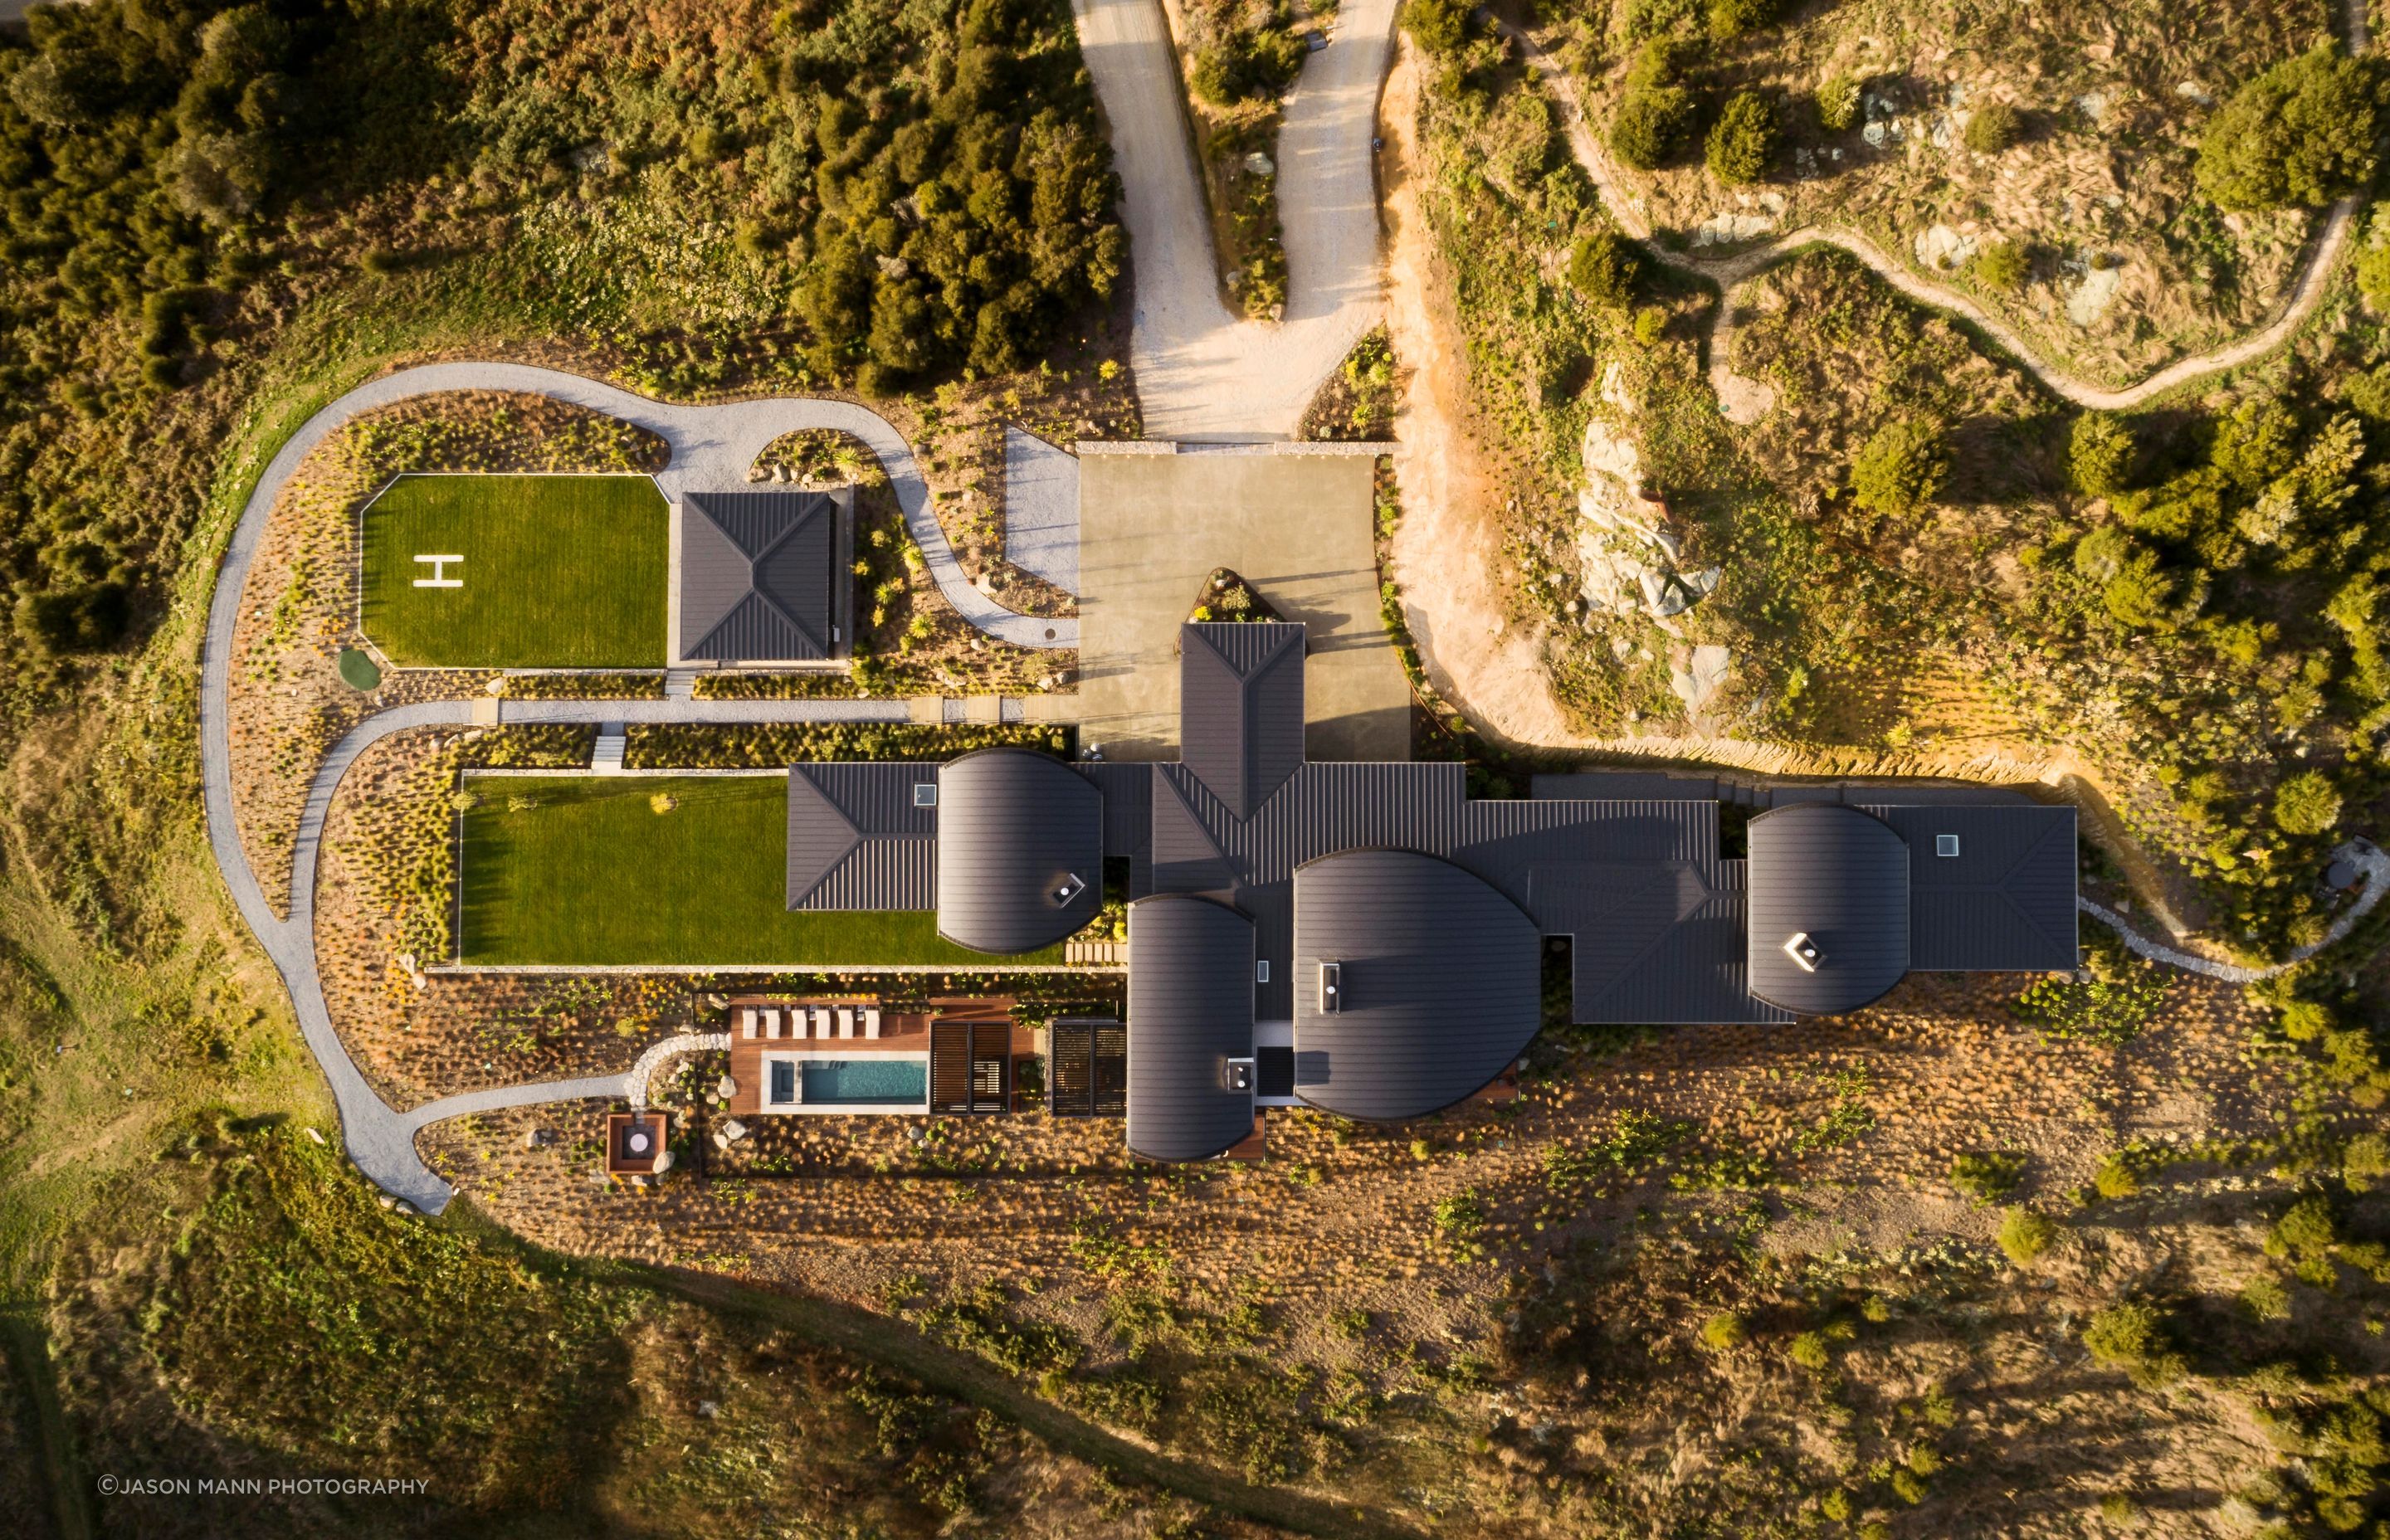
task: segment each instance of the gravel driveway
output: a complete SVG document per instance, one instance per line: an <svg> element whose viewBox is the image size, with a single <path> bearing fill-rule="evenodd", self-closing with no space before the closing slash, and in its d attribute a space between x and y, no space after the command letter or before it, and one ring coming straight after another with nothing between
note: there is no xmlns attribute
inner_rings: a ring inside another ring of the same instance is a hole
<svg viewBox="0 0 2390 1540"><path fill-rule="evenodd" d="M1278 150L1279 210L1289 272L1289 301L1283 323L1238 322L1224 305L1180 82L1160 0L1073 0L1082 50L1107 116L1131 240L1135 301L1132 359L1148 436L1173 440L1250 440L1291 438L1313 394L1379 317L1382 302L1372 147L1378 96L1390 52L1395 0L1348 0L1336 16L1330 46L1308 56L1283 120Z"/></svg>

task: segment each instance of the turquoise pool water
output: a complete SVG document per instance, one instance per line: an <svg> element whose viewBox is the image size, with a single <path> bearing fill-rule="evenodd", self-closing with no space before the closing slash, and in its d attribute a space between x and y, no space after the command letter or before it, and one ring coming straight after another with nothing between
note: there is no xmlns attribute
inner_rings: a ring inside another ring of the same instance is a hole
<svg viewBox="0 0 2390 1540"><path fill-rule="evenodd" d="M894 1057L800 1060L804 1105L898 1106L922 1107L928 1100L928 1065L926 1059Z"/></svg>

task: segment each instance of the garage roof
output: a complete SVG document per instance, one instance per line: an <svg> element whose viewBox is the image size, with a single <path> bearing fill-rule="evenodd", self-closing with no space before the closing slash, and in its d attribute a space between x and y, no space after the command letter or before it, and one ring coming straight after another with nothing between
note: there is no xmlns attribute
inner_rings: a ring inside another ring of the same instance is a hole
<svg viewBox="0 0 2390 1540"><path fill-rule="evenodd" d="M830 659L842 652L837 616L841 575L837 501L827 493L791 492L691 492L685 494L679 564L679 657L697 661L786 661Z"/></svg>

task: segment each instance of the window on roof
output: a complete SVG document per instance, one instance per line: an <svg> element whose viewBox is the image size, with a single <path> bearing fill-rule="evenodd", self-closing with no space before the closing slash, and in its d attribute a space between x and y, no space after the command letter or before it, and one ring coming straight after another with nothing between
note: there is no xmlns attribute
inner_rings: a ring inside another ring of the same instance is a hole
<svg viewBox="0 0 2390 1540"><path fill-rule="evenodd" d="M1956 834L1946 833L1935 835L1935 850L1938 857L1954 858L1960 854L1960 837Z"/></svg>
<svg viewBox="0 0 2390 1540"><path fill-rule="evenodd" d="M915 783L912 788L913 804L917 808L936 806L938 800L938 786L933 783Z"/></svg>
<svg viewBox="0 0 2390 1540"><path fill-rule="evenodd" d="M1270 974L1269 964L1266 959L1257 959L1255 966L1255 982L1260 983L1268 983Z"/></svg>

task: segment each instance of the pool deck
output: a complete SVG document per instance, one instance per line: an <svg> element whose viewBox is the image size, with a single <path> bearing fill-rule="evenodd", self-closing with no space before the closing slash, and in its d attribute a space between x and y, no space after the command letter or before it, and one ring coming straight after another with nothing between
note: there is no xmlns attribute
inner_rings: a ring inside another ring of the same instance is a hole
<svg viewBox="0 0 2390 1540"><path fill-rule="evenodd" d="M765 1053L803 1053L836 1057L889 1055L930 1059L933 1046L933 1012L882 1010L880 1037L861 1037L860 1010L871 1001L862 998L738 996L731 1001L727 1019L732 1040L729 1072L738 1088L727 1103L727 1114L740 1118L790 1116L796 1109L767 1109L762 1104ZM1008 1029L1006 1090L1011 1111L1026 1110L1038 1104L1020 1094L1019 1062L1040 1052L1035 1029L1014 1020L994 1020L984 1013L1009 1002L972 1000L970 1011L949 1010L949 1027L970 1020L975 1043L993 1029ZM801 1010L820 1007L853 1009L857 1013L854 1038L795 1036L788 1030L790 1008ZM766 1037L760 1024L755 1038L745 1038L739 1025L741 1011L748 1008L778 1010L782 1033L777 1038ZM848 1115L926 1115L908 1109L857 1108ZM830 1114L829 1108L811 1109L815 1115ZM982 1105L973 1110L994 1110Z"/></svg>

